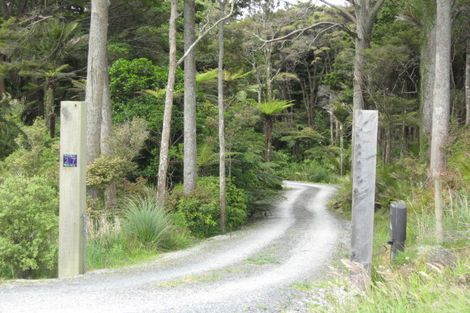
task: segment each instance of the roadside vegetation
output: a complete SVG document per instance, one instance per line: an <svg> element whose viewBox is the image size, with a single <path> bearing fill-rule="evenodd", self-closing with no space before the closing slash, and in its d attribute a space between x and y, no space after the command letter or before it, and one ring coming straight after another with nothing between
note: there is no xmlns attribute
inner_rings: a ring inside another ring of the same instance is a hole
<svg viewBox="0 0 470 313"><path fill-rule="evenodd" d="M349 218L351 211L351 146L353 109L379 110L379 138L376 193L376 218L372 289L359 294L344 282L329 282L328 306L312 306L312 311L355 312L469 312L470 256L470 43L469 39L470 1L455 0L447 20L437 23L436 5L449 5L449 0L371 0L376 9L356 20L353 7L338 8L301 1L296 4L265 0L213 1L137 1L113 0L108 8L107 1L6 1L0 8L0 279L57 277L59 136L61 100L88 100L90 128L93 132L87 172L87 269L112 268L150 260L167 251L184 248L200 240L240 229L280 192L283 179L337 184L338 189L330 208ZM390 201L405 200L409 209L406 249L392 263L389 258L388 218ZM97 41L90 40L90 22L108 36ZM100 4L101 16L108 16L110 21L92 19L91 4ZM87 69L89 55L100 55L99 66ZM443 234L439 234L439 203L443 203ZM192 44L191 35L203 35L190 52L184 49ZM337 297L334 288L348 291ZM450 60L435 62L444 55ZM358 37L356 32L370 32Z"/></svg>
<svg viewBox="0 0 470 313"><path fill-rule="evenodd" d="M419 312L445 312L454 313L467 311L470 307L470 248L469 244L470 232L470 172L463 156L469 154L470 132L467 130L455 131L454 142L448 149L448 156L450 167L446 177L445 213L444 217L445 239L442 243L436 241L432 192L427 186L426 174L418 159L403 159L378 171L378 185L376 197L377 202L375 219L372 288L364 293L353 288L347 280L348 261L345 267L337 267L342 273L342 278L328 284L326 306L311 305L311 312L388 312L392 313ZM389 211L388 204L398 198L406 201L408 212L407 237L405 251L398 254L395 260L391 260L390 255ZM341 189L337 198L331 202L332 209L341 210L347 217L350 212L349 188L347 182L345 188ZM347 291L337 298L338 290ZM316 287L310 286L311 291Z"/></svg>

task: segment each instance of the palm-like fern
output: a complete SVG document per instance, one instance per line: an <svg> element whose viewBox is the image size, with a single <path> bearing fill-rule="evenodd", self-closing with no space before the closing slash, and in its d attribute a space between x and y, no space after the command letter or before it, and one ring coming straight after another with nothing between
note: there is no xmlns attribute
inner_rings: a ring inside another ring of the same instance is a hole
<svg viewBox="0 0 470 313"><path fill-rule="evenodd" d="M284 100L275 100L271 101L257 104L256 107L259 112L263 115L264 119L264 124L265 146L265 160L270 163L272 156L272 132L274 121L274 115L278 114L295 104L290 101Z"/></svg>

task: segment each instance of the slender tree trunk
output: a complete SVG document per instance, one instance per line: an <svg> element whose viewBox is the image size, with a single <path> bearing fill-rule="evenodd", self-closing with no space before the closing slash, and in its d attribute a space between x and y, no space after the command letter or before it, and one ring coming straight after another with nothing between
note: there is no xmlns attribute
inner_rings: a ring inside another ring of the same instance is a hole
<svg viewBox="0 0 470 313"><path fill-rule="evenodd" d="M266 47L266 97L266 102L272 101L273 100L272 79L272 44L267 42Z"/></svg>
<svg viewBox="0 0 470 313"><path fill-rule="evenodd" d="M329 121L330 125L330 145L333 146L335 145L334 134L334 116L332 112L329 112L330 117Z"/></svg>
<svg viewBox="0 0 470 313"><path fill-rule="evenodd" d="M447 142L449 125L450 97L451 35L452 22L451 19L451 1L447 0L437 0L436 40L436 64L434 84L433 101L432 135L431 148L431 159L430 168L434 187L435 205L436 238L439 242L443 242L443 211L442 200L441 179L445 169L445 152L444 148Z"/></svg>
<svg viewBox="0 0 470 313"><path fill-rule="evenodd" d="M344 169L344 135L343 126L340 122L339 124L340 142L340 176L342 176L344 172L343 167Z"/></svg>
<svg viewBox="0 0 470 313"><path fill-rule="evenodd" d="M465 91L466 97L465 95L466 103L466 125L469 126L470 124L470 31L467 36L466 57L466 61L465 82Z"/></svg>
<svg viewBox="0 0 470 313"><path fill-rule="evenodd" d="M435 63L436 59L435 56L436 42L435 23L433 22L431 26L424 29L425 37L421 47L421 60L420 64L421 68L420 96L421 108L421 113L420 146L420 152L421 156L427 158L428 154L429 141L431 136L432 126L433 94L435 71Z"/></svg>
<svg viewBox="0 0 470 313"><path fill-rule="evenodd" d="M113 152L111 147L109 141L112 131L112 107L110 91L109 86L109 78L108 69L106 66L106 70L104 74L104 86L103 91L102 110L101 139L101 151L102 155L111 156ZM117 207L117 192L116 183L112 182L111 184L107 186L104 192L104 196L105 206L106 209L111 209Z"/></svg>
<svg viewBox="0 0 470 313"><path fill-rule="evenodd" d="M51 115L54 111L54 91L52 86L47 82L46 81L46 85L44 89L44 119L46 126L50 131L51 128Z"/></svg>
<svg viewBox="0 0 470 313"><path fill-rule="evenodd" d="M371 34L372 30L371 23L366 16L360 16L357 20L357 35L358 37L355 42L354 74L353 85L353 110L360 110L365 108L365 104L363 91L365 90L364 71L366 62L365 57L366 49L370 48L370 42Z"/></svg>
<svg viewBox="0 0 470 313"><path fill-rule="evenodd" d="M0 78L0 96L1 96L6 92L5 79L2 75ZM0 54L0 64L3 64L5 61L6 57L4 55Z"/></svg>
<svg viewBox="0 0 470 313"><path fill-rule="evenodd" d="M272 140L273 122L274 124L273 116L267 116L266 114L265 119L264 127L265 139L265 160L266 162L270 162L272 158Z"/></svg>
<svg viewBox="0 0 470 313"><path fill-rule="evenodd" d="M171 0L171 9L169 25L169 59L168 78L166 90L162 135L161 139L159 163L158 174L157 195L157 199L161 206L165 205L167 194L167 176L169 161L169 149L170 143L171 123L174 94L174 89L176 77L176 64L177 60L176 49L176 30L177 8L177 0Z"/></svg>
<svg viewBox="0 0 470 313"><path fill-rule="evenodd" d="M218 71L218 99L219 121L218 125L219 129L219 191L220 213L220 225L222 234L226 232L226 194L225 161L225 128L224 121L225 123L224 114L225 109L224 106L224 37L224 23L220 23L219 26L218 40L219 48ZM225 0L220 0L220 6L221 16L224 16L225 4Z"/></svg>
<svg viewBox="0 0 470 313"><path fill-rule="evenodd" d="M184 193L187 194L191 192L196 188L197 170L197 154L196 131L196 74L195 51L193 49L184 60L184 144ZM195 39L195 0L185 0L184 5L184 42L185 50L189 49Z"/></svg>
<svg viewBox="0 0 470 313"><path fill-rule="evenodd" d="M391 159L392 143L392 132L391 125L388 125L385 131L386 131L386 144L384 162L385 164L389 164Z"/></svg>
<svg viewBox="0 0 470 313"><path fill-rule="evenodd" d="M105 84L107 67L106 48L107 41L108 15L109 0L92 0L91 17L89 40L88 62L86 91L87 115L87 142L88 154L87 163L90 164L101 154L101 132L103 92Z"/></svg>

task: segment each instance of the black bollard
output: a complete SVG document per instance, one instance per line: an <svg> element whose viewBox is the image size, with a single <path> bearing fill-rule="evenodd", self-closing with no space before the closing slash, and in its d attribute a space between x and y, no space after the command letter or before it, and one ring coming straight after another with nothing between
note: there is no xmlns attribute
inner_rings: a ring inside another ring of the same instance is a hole
<svg viewBox="0 0 470 313"><path fill-rule="evenodd" d="M389 242L391 245L391 260L395 259L398 251L404 251L406 236L407 214L407 210L406 205L404 201L396 201L391 203L390 208L390 231L391 241Z"/></svg>

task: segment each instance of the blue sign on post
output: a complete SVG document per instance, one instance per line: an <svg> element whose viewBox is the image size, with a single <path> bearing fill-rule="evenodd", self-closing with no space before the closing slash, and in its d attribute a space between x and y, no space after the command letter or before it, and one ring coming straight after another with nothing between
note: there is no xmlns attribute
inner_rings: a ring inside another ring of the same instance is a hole
<svg viewBox="0 0 470 313"><path fill-rule="evenodd" d="M76 154L64 154L63 157L63 167L77 167L77 162L78 158Z"/></svg>

